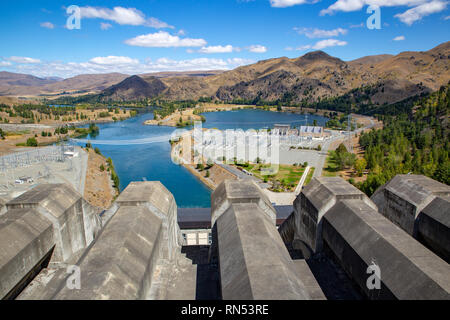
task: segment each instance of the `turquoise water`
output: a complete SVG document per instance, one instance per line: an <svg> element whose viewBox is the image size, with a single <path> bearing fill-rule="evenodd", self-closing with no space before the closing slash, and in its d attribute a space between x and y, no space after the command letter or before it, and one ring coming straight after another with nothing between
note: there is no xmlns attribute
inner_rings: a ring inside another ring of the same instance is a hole
<svg viewBox="0 0 450 320"><path fill-rule="evenodd" d="M147 113L121 122L98 124L100 131L99 135L90 139L93 146L98 146L103 155L112 159L120 180L120 189L124 190L131 181L161 181L164 185L175 197L178 207L210 207L210 199L211 191L199 180L187 171L184 167L173 164L170 157L171 146L168 141L171 134L176 128L160 126L147 126L143 124L146 120L153 119L153 114ZM280 113L258 110L240 110L236 111L228 111L203 114L208 120L202 125L207 128L230 129L228 128L257 129L271 127L276 123L290 124L296 126L305 124L305 116L285 113ZM142 144L112 145L104 144L105 141L130 140L138 140L145 139L153 143ZM326 118L316 116L308 116L308 122L311 124L315 118L319 124L325 124ZM94 142L102 140L102 144L98 145ZM84 146L84 142L79 144Z"/></svg>

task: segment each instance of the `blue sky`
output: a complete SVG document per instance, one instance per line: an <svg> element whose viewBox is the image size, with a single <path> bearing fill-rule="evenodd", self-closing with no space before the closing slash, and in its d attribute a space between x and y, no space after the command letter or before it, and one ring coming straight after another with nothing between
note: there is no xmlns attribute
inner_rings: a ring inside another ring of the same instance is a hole
<svg viewBox="0 0 450 320"><path fill-rule="evenodd" d="M84 73L120 72L134 74L162 71L228 69L265 59L284 56L293 58L318 49L345 60L350 60L368 55L385 53L396 54L402 51L415 50L428 50L441 43L449 40L450 20L449 4L447 0L226 0L141 0L115 1L107 0L66 2L45 0L0 1L0 27L2 40L0 47L0 70L5 71L28 73L43 77L50 76L68 77ZM66 26L68 16L66 8L76 4L81 10L81 29L69 30ZM381 29L369 29L366 22L370 15L365 11L373 3L380 7Z"/></svg>

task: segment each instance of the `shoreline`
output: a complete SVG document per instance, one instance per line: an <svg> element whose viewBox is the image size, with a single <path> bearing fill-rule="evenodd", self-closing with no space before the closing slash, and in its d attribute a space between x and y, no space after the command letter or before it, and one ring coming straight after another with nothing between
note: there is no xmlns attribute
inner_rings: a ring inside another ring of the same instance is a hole
<svg viewBox="0 0 450 320"><path fill-rule="evenodd" d="M181 166L183 166L185 168L192 174L196 177L207 187L212 191L213 191L218 187L211 181L210 181L199 173L197 170L190 165L185 164L181 164Z"/></svg>

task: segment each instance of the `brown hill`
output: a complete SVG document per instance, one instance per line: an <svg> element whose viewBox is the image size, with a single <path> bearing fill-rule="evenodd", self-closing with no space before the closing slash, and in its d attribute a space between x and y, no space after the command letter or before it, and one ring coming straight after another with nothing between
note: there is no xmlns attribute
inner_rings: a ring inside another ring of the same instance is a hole
<svg viewBox="0 0 450 320"><path fill-rule="evenodd" d="M100 96L102 100L111 100L118 101L137 100L147 98L152 98L157 96L161 94L167 87L159 79L155 77L145 80L140 77L135 75L127 78L121 82L103 91Z"/></svg>
<svg viewBox="0 0 450 320"><path fill-rule="evenodd" d="M49 80L44 79L12 80L12 84L3 79L4 88L0 87L0 95L10 94L29 95L47 93L55 94L63 92L69 93L98 92L103 89L102 96L108 99L137 99L159 96L174 100L197 99L201 97L209 97L226 101L241 99L253 101L269 101L280 100L284 102L309 103L333 97L339 97L349 93L353 96L364 96L365 101L376 103L395 102L422 93L436 90L450 81L450 42L446 42L428 51L420 52L403 52L397 55L381 55L369 56L346 62L331 56L322 51L314 51L294 59L284 57L260 61L254 64L240 67L226 72L214 71L167 72L148 74L130 78L122 74L84 75L61 81L35 86L23 86L23 84L41 83Z"/></svg>
<svg viewBox="0 0 450 320"><path fill-rule="evenodd" d="M221 100L230 101L237 99L254 100L267 100L271 101L279 99L295 102L313 102L326 98L340 96L354 89L369 85L381 89L372 91L371 99L373 103L395 102L408 97L425 92L436 90L450 80L450 42L446 42L426 52L403 52L395 56L389 55L370 56L347 62L331 56L321 51L310 52L299 58L291 59L285 57L261 61L255 64L241 67L221 74L195 80L187 77L181 78L174 78L165 81L169 88L165 93L168 98L175 99L194 99L204 96L216 97Z"/></svg>

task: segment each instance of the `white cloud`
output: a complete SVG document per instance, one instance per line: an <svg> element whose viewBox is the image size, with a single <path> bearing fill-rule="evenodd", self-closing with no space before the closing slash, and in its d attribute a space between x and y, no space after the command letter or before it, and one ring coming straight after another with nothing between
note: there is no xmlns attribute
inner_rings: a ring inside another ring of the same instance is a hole
<svg viewBox="0 0 450 320"><path fill-rule="evenodd" d="M53 62L30 65L17 65L14 71L22 73L32 74L39 77L57 76L66 78L81 74L93 74L117 72L128 74L141 74L145 73L166 71L219 70L229 70L244 65L256 62L248 59L237 58L223 59L200 58L185 60L174 60L167 58L161 58L153 61L149 58L143 62L129 57L112 57L99 57L93 58L86 62L70 62L66 63L60 62Z"/></svg>
<svg viewBox="0 0 450 320"><path fill-rule="evenodd" d="M344 46L348 44L346 41L342 41L335 39L325 39L327 40L322 40L313 45L306 45L296 48L296 50L302 51L312 49L317 50L321 50L328 47L340 46Z"/></svg>
<svg viewBox="0 0 450 320"><path fill-rule="evenodd" d="M248 49L250 52L257 53L263 53L267 52L267 48L265 46L259 45L253 45L248 48Z"/></svg>
<svg viewBox="0 0 450 320"><path fill-rule="evenodd" d="M214 46L202 47L202 48L198 50L198 52L207 54L218 53L229 53L233 52L234 49L232 45L228 45L224 46L218 45L219 46Z"/></svg>
<svg viewBox="0 0 450 320"><path fill-rule="evenodd" d="M12 64L11 62L5 61L0 61L0 67L2 67L11 66Z"/></svg>
<svg viewBox="0 0 450 320"><path fill-rule="evenodd" d="M319 38L336 37L340 35L344 35L348 32L347 30L342 28L338 28L331 30L324 30L316 28L313 29L309 28L294 28L294 30L298 32L296 33L302 34L309 38Z"/></svg>
<svg viewBox="0 0 450 320"><path fill-rule="evenodd" d="M135 64L139 64L139 60L130 58L131 57L117 56L108 56L106 57L96 57L91 59L90 62L95 64L102 65L124 65Z"/></svg>
<svg viewBox="0 0 450 320"><path fill-rule="evenodd" d="M16 63L25 64L34 64L42 62L38 59L37 59L26 57L11 56L10 58L5 59Z"/></svg>
<svg viewBox="0 0 450 320"><path fill-rule="evenodd" d="M326 9L321 10L320 14L322 15L333 14L339 11L348 12L361 10L364 6L377 5L380 7L385 7L406 6L411 8L403 13L394 15L406 24L410 25L425 16L430 14L440 12L446 8L447 4L446 0L338 0Z"/></svg>
<svg viewBox="0 0 450 320"><path fill-rule="evenodd" d="M40 26L46 28L50 29L54 29L54 25L50 22L44 22L40 24Z"/></svg>
<svg viewBox="0 0 450 320"><path fill-rule="evenodd" d="M361 24L352 24L348 27L353 28L361 28L365 26L365 24L363 23L359 23Z"/></svg>
<svg viewBox="0 0 450 320"><path fill-rule="evenodd" d="M450 16L446 16L445 18L444 16L444 20L449 20L450 18Z"/></svg>
<svg viewBox="0 0 450 320"><path fill-rule="evenodd" d="M132 46L149 47L201 47L206 45L206 41L203 39L181 38L180 37L171 35L167 32L163 31L158 31L160 32L150 34L142 35L136 37L131 39L126 40L125 43Z"/></svg>
<svg viewBox="0 0 450 320"><path fill-rule="evenodd" d="M415 7L408 10L401 14L398 14L394 16L398 18L407 25L411 25L415 22L422 19L425 16L435 13L440 12L446 8L447 2L436 0L434 1L428 2Z"/></svg>
<svg viewBox="0 0 450 320"><path fill-rule="evenodd" d="M282 8L287 7L303 4L308 3L308 1L306 0L270 0L270 3L272 7Z"/></svg>
<svg viewBox="0 0 450 320"><path fill-rule="evenodd" d="M108 23L103 23L103 21L100 25L101 30L107 30L111 28L112 26L112 25Z"/></svg>
<svg viewBox="0 0 450 320"><path fill-rule="evenodd" d="M153 17L147 18L143 12L134 8L115 7L112 9L97 7L93 7L88 6L84 7L81 7L81 18L97 18L106 20L113 21L121 25L146 26L156 28L174 28L174 27Z"/></svg>
<svg viewBox="0 0 450 320"><path fill-rule="evenodd" d="M348 12L361 10L365 6L374 5L378 5L379 7L388 6L388 7L395 6L413 6L421 4L430 0L338 0L327 8L321 11L321 15L332 14L338 11Z"/></svg>
<svg viewBox="0 0 450 320"><path fill-rule="evenodd" d="M334 39L329 39L325 40L322 40L316 43L312 48L316 50L320 50L329 47L339 46L343 46L347 45L347 42L345 41L341 41Z"/></svg>
<svg viewBox="0 0 450 320"><path fill-rule="evenodd" d="M401 41L405 40L405 36L401 35L403 36L398 36L392 39L395 41Z"/></svg>

